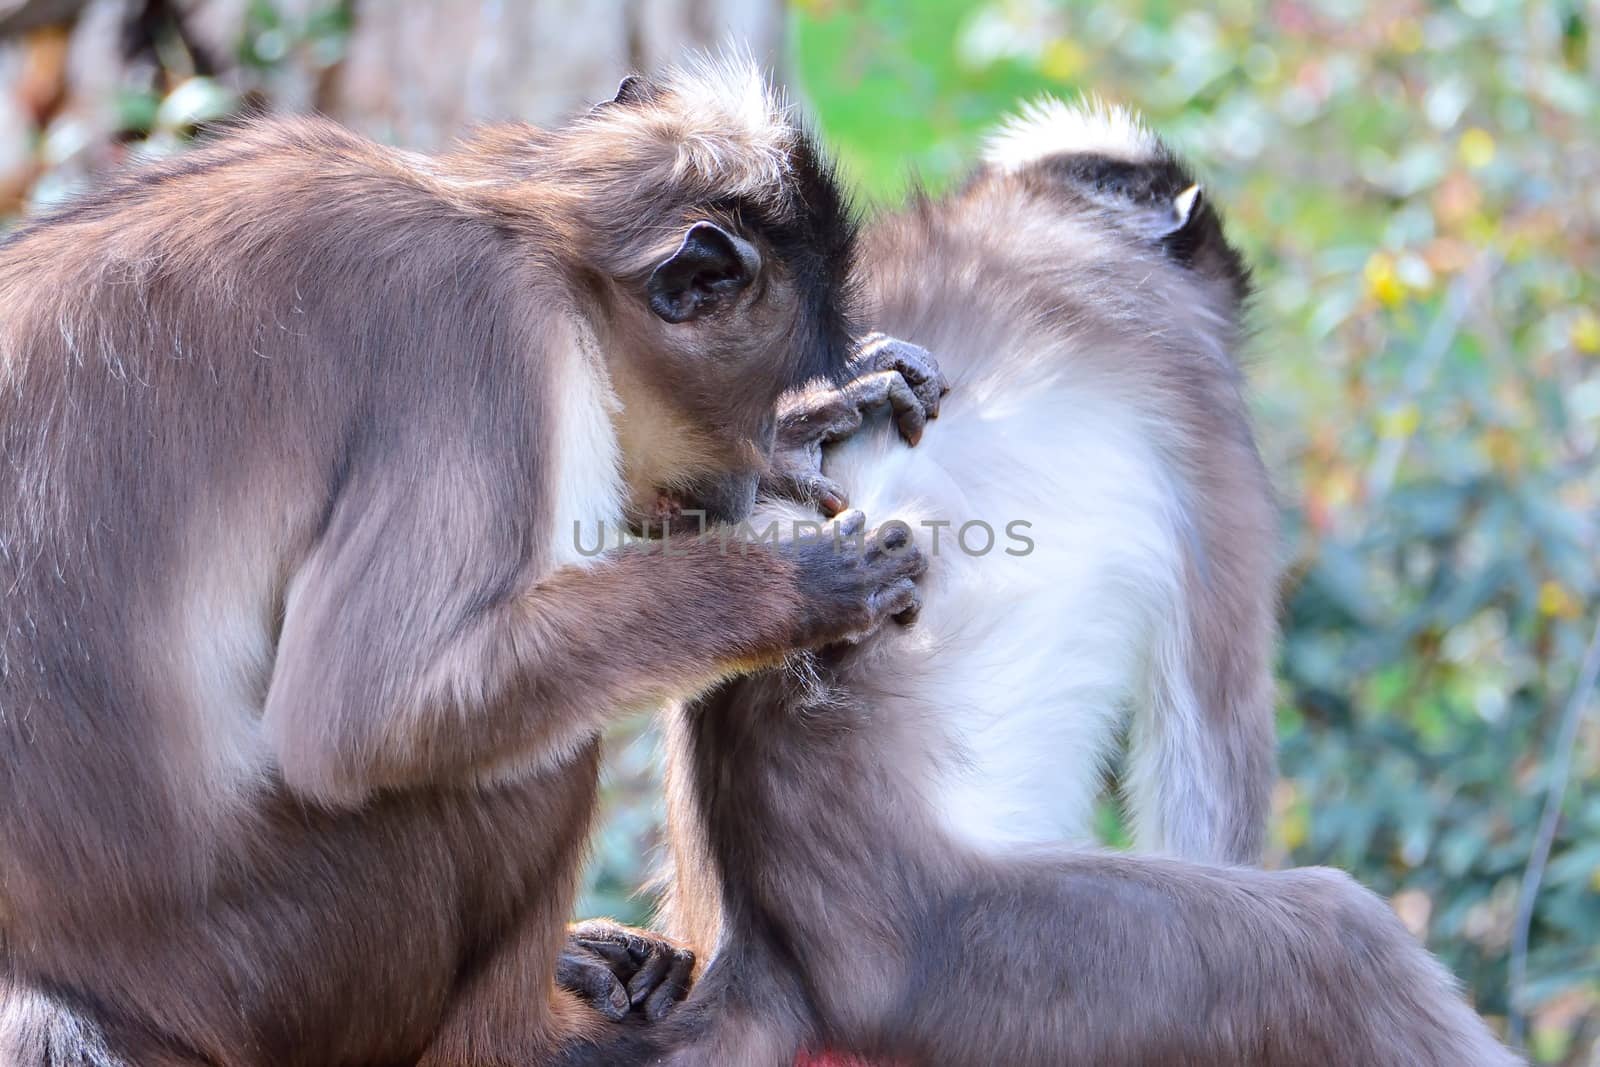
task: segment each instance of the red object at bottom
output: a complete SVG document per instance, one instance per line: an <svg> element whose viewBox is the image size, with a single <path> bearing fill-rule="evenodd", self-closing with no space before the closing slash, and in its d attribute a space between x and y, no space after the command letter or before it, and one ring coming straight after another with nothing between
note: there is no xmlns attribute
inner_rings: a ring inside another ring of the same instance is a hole
<svg viewBox="0 0 1600 1067"><path fill-rule="evenodd" d="M810 1053L802 1052L797 1058L795 1067L874 1067L868 1061L853 1055L833 1053L824 1051L820 1053Z"/></svg>

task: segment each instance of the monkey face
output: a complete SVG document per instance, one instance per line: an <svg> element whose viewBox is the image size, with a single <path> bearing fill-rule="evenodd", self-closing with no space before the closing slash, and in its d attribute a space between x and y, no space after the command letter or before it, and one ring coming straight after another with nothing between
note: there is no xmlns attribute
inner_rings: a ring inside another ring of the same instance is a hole
<svg viewBox="0 0 1600 1067"><path fill-rule="evenodd" d="M803 277L779 239L731 213L688 222L675 249L658 262L636 291L622 295L613 321L626 340L613 346L612 378L623 407L617 422L633 518L663 530L685 511L703 512L706 522L734 522L746 517L754 503L757 483L768 466L773 448L776 402L785 391L815 379L836 377L848 352L850 332L840 309L845 297Z"/></svg>
<svg viewBox="0 0 1600 1067"><path fill-rule="evenodd" d="M834 175L811 140L790 122L759 79L721 81L625 82L616 99L598 110L591 125L628 136L617 143L667 155L638 166L657 180L627 182L626 216L612 203L600 231L628 238L598 254L610 336L604 346L625 416L617 420L633 519L657 523L683 510L702 510L709 521L734 521L747 515L772 453L775 403L786 390L821 379L838 381L844 373L854 335L851 275L856 230ZM707 113L721 116L712 129L697 126Z"/></svg>

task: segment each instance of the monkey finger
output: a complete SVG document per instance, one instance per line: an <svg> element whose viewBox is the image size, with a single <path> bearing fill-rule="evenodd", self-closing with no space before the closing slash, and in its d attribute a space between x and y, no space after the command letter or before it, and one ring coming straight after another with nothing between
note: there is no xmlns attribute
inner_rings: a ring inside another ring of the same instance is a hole
<svg viewBox="0 0 1600 1067"><path fill-rule="evenodd" d="M582 920L571 924L569 928L569 939L576 941L591 941L611 943L619 942L626 943L629 933L628 928L608 919L597 918Z"/></svg>
<svg viewBox="0 0 1600 1067"><path fill-rule="evenodd" d="M901 435L910 445L915 445L920 439L927 417L923 404L904 377L893 369L872 373L852 381L846 386L846 390L854 399L858 408L863 411L886 404L890 407ZM842 438L825 436L824 441L831 443Z"/></svg>
<svg viewBox="0 0 1600 1067"><path fill-rule="evenodd" d="M809 474L799 481L794 499L814 505L827 517L834 517L848 508L849 504L848 496L839 484L819 474Z"/></svg>
<svg viewBox="0 0 1600 1067"><path fill-rule="evenodd" d="M895 343L896 339L880 331L873 330L859 338L849 358L849 363L852 368L860 368L874 363L888 346ZM873 370L883 368L872 366Z"/></svg>
<svg viewBox="0 0 1600 1067"><path fill-rule="evenodd" d="M930 415L922 400L903 377L896 375L889 387L888 400L894 413L897 428L908 445L914 446L919 443Z"/></svg>
<svg viewBox="0 0 1600 1067"><path fill-rule="evenodd" d="M899 571L904 577L919 578L926 573L929 567L929 556L913 543L905 549L900 550L897 554L897 562L899 566Z"/></svg>
<svg viewBox="0 0 1600 1067"><path fill-rule="evenodd" d="M624 980L635 972L639 963L639 958L634 955L626 944L613 940L593 940L578 938L574 943L605 961L617 977Z"/></svg>
<svg viewBox="0 0 1600 1067"><path fill-rule="evenodd" d="M949 385L943 375L929 359L927 366L905 361L884 369L899 375L904 380L922 405L928 419L935 419L939 415L943 397L949 390Z"/></svg>
<svg viewBox="0 0 1600 1067"><path fill-rule="evenodd" d="M631 1004L636 1007L644 1003L656 989L667 974L672 962L670 950L653 952L642 964L627 984L628 997Z"/></svg>
<svg viewBox="0 0 1600 1067"><path fill-rule="evenodd" d="M867 563L881 566L886 577L905 578L916 578L926 572L928 566L927 555L914 543L908 526L901 522L885 524L869 541L866 555Z"/></svg>
<svg viewBox="0 0 1600 1067"><path fill-rule="evenodd" d="M798 414L791 414L780 428L779 441L787 445L811 445L842 440L856 433L861 427L864 420L864 410L874 405L870 400L864 401L859 391L850 389L853 381L845 387L812 396L812 406Z"/></svg>
<svg viewBox="0 0 1600 1067"><path fill-rule="evenodd" d="M874 332L865 338L853 363L860 373L889 370L897 371L914 387L929 385L934 396L940 396L949 391L949 384L938 363L927 349L913 343Z"/></svg>
<svg viewBox="0 0 1600 1067"><path fill-rule="evenodd" d="M627 985L627 994L635 1008L644 1004L646 1017L657 1017L688 992L688 982L694 967L694 953L687 949L674 949L673 945L660 944Z"/></svg>
<svg viewBox="0 0 1600 1067"><path fill-rule="evenodd" d="M915 385L914 390L926 409L929 419L935 419L939 416L943 398L950 388L941 373L934 379Z"/></svg>
<svg viewBox="0 0 1600 1067"><path fill-rule="evenodd" d="M582 997L611 1021L620 1021L626 1017L632 1004L627 990L602 960L589 958L574 952L563 952L556 964L556 979L561 986Z"/></svg>
<svg viewBox="0 0 1600 1067"><path fill-rule="evenodd" d="M848 496L843 487L836 482L819 474L811 474L805 479L803 500L814 505L828 517L836 516L848 508L849 504Z"/></svg>
<svg viewBox="0 0 1600 1067"><path fill-rule="evenodd" d="M894 367L907 380L922 403L929 419L936 419L939 415L943 396L950 391L950 383L938 364L927 350L903 341L895 351L896 359Z"/></svg>
<svg viewBox="0 0 1600 1067"><path fill-rule="evenodd" d="M837 534L842 537L853 537L863 532L865 528L866 518L865 513L859 509L851 509L838 515L834 521L834 527Z"/></svg>
<svg viewBox="0 0 1600 1067"><path fill-rule="evenodd" d="M814 506L827 517L833 517L848 507L848 497L840 485L806 465L791 463L783 459L774 460L773 469L761 481L761 491L764 495L776 497Z"/></svg>
<svg viewBox="0 0 1600 1067"><path fill-rule="evenodd" d="M921 607L920 593L914 581L909 578L902 578L894 582L873 596L872 605L875 617L880 618L889 617L897 620L904 616L915 618Z"/></svg>
<svg viewBox="0 0 1600 1067"><path fill-rule="evenodd" d="M794 448L816 443L836 434L847 435L861 424L861 415L853 399L841 388L813 388L803 392L789 395L780 402L776 440L779 448Z"/></svg>
<svg viewBox="0 0 1600 1067"><path fill-rule="evenodd" d="M874 539L875 546L891 553L895 552L907 546L911 540L911 533L909 527L902 522L888 523L875 532Z"/></svg>
<svg viewBox="0 0 1600 1067"><path fill-rule="evenodd" d="M690 989L695 958L692 952L680 951L674 954L666 975L645 1003L644 1010L647 1021L652 1022L658 1021L671 1011L688 993Z"/></svg>
<svg viewBox="0 0 1600 1067"><path fill-rule="evenodd" d="M857 376L888 370L899 370L915 385L929 376L932 361L926 350L909 342L875 331L860 340L849 366Z"/></svg>

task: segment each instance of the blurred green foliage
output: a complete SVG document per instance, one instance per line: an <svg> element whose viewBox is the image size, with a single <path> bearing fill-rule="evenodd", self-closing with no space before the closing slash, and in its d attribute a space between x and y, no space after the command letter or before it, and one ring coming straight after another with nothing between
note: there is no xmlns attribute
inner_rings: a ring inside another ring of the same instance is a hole
<svg viewBox="0 0 1600 1067"><path fill-rule="evenodd" d="M1252 378L1266 453L1283 497L1288 548L1280 726L1284 778L1274 822L1276 863L1341 865L1381 892L1465 981L1490 1017L1508 1012L1507 959L1518 888L1536 832L1561 712L1600 606L1597 529L1600 512L1600 12L1593 6L1466 0L1458 4L1362 0L1221 4L1204 11L1158 0L1128 3L809 0L795 12L799 80L846 173L874 200L896 201L914 173L935 189L962 173L988 131L1024 97L1092 93L1133 106L1195 161L1258 272ZM1542 1062L1583 1062L1600 1024L1600 726L1591 696L1531 932L1526 1003L1533 1016L1532 1050Z"/></svg>

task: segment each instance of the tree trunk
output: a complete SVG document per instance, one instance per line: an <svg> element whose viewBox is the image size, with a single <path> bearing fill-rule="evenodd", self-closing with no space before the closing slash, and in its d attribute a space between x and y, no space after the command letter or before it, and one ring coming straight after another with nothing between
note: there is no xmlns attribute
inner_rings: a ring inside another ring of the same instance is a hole
<svg viewBox="0 0 1600 1067"><path fill-rule="evenodd" d="M45 180L47 199L123 157L118 102L127 91L164 95L193 74L206 74L278 112L322 111L377 139L413 148L438 149L474 123L506 118L548 124L611 95L623 74L660 67L696 50L739 49L781 74L786 18L784 0L268 0L0 0L0 219L20 209L36 181Z"/></svg>
<svg viewBox="0 0 1600 1067"><path fill-rule="evenodd" d="M763 63L775 64L781 56L784 17L780 0L416 0L403 4L370 2L359 8L345 61L334 77L328 111L375 137L422 148L438 147L471 122L513 118L544 124L611 95L623 74L673 61L690 49L713 47L726 40L738 41Z"/></svg>
<svg viewBox="0 0 1600 1067"><path fill-rule="evenodd" d="M267 95L276 105L297 110L315 107L380 140L422 149L439 148L471 123L507 119L546 124L611 95L622 75L668 64L695 49L742 48L763 64L776 67L783 57L785 10L780 0L357 0L343 60L330 70L319 69L315 57L300 48L268 79ZM197 0L192 6L193 26L217 50L229 55L246 29L247 0ZM330 3L326 0L280 0L276 7L290 27L301 26Z"/></svg>

